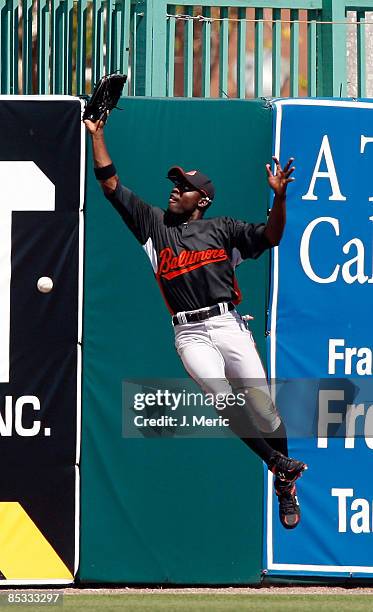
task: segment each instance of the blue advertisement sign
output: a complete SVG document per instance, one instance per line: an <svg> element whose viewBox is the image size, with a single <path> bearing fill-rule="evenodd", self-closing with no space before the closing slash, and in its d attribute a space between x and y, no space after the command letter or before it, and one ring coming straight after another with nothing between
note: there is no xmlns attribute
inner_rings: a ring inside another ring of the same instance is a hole
<svg viewBox="0 0 373 612"><path fill-rule="evenodd" d="M296 484L301 508L301 522L295 530L284 530L278 518L277 500L273 490L272 473L265 477L266 484L264 566L269 574L300 575L373 576L373 385L372 380L373 314L373 102L305 99L289 99L275 101L275 128L274 153L284 164L288 158L295 157L295 182L288 187L286 229L280 245L273 252L269 325L269 370L277 405L284 419L289 434L289 455L307 462L309 469Z"/></svg>

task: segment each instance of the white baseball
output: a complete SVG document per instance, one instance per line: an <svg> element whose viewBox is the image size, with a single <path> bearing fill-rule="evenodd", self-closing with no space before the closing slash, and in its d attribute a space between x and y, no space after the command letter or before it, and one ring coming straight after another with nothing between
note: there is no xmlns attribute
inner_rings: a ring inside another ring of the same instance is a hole
<svg viewBox="0 0 373 612"><path fill-rule="evenodd" d="M40 277L37 283L37 286L38 290L42 293L49 293L53 288L53 282L51 278L49 277Z"/></svg>

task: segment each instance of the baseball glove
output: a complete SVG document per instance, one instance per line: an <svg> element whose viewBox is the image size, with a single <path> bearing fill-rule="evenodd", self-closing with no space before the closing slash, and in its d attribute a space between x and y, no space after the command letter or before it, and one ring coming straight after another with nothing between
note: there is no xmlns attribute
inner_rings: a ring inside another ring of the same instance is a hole
<svg viewBox="0 0 373 612"><path fill-rule="evenodd" d="M102 77L96 84L92 94L88 101L85 109L83 113L83 120L89 120L93 122L101 121L105 123L111 111L115 108L122 93L123 87L127 80L127 76L120 74L110 74Z"/></svg>

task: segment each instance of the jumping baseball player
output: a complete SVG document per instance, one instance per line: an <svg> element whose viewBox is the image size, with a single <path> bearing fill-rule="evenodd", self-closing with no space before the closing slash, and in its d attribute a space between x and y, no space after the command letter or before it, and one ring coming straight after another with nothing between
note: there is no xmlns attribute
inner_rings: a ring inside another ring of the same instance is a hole
<svg viewBox="0 0 373 612"><path fill-rule="evenodd" d="M296 494L295 481L307 467L304 463L288 457L287 438L285 428L271 399L264 370L251 333L235 307L242 299L235 277L235 267L246 258L256 259L267 249L279 244L284 229L286 216L286 191L293 172L292 159L282 168L278 160L274 158L277 170L273 175L270 165L266 166L268 182L275 195L272 209L266 224L253 224L226 217L205 218L205 212L211 206L215 193L213 184L209 178L197 170L186 171L176 166L169 169L168 176L173 185L166 211L149 205L121 184L105 144L103 123L86 120L85 124L92 138L94 170L106 197L110 201L142 246L149 258L163 297L170 312L175 334L175 347L187 372L205 392L224 394L241 391L245 397L245 407L231 407L228 412L230 427L266 464L275 475L275 490L278 498L280 520L285 528L294 529L300 521L300 510Z"/></svg>

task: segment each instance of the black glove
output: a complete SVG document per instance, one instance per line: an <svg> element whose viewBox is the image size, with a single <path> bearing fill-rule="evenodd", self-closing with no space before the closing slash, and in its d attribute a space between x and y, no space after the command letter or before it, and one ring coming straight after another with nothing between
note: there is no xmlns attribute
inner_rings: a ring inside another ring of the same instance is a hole
<svg viewBox="0 0 373 612"><path fill-rule="evenodd" d="M89 120L93 122L101 121L105 123L111 111L115 108L122 93L123 87L127 80L127 76L120 74L110 74L102 77L96 84L92 94L83 113L83 120Z"/></svg>

